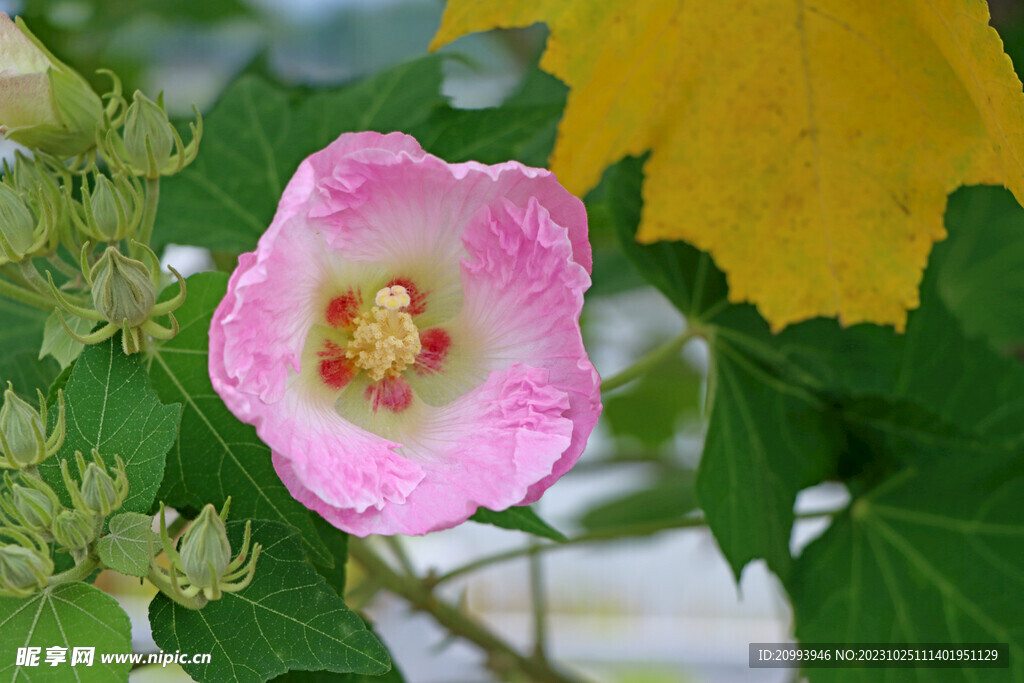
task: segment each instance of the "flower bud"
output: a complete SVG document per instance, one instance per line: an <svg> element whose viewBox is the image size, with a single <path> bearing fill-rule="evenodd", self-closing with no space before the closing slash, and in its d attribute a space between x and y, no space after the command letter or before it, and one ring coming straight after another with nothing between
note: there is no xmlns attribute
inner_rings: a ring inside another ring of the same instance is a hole
<svg viewBox="0 0 1024 683"><path fill-rule="evenodd" d="M103 107L100 98L80 75L51 54L18 18L16 26L6 14L0 13L0 133L10 139L34 149L39 149L61 157L76 156L94 147L96 131L103 125Z"/></svg>
<svg viewBox="0 0 1024 683"><path fill-rule="evenodd" d="M137 327L147 321L155 303L156 297L156 289L149 270L142 262L123 256L116 247L110 246L91 272L93 302L97 312L114 325L122 325L126 320L129 327Z"/></svg>
<svg viewBox="0 0 1024 683"><path fill-rule="evenodd" d="M72 551L87 547L96 537L97 531L95 518L79 509L65 509L58 514L52 523L51 532L58 545Z"/></svg>
<svg viewBox="0 0 1024 683"><path fill-rule="evenodd" d="M184 535L179 553L184 573L190 584L200 588L209 588L217 586L231 561L231 549L226 532L225 524L212 504L207 504L190 526Z"/></svg>
<svg viewBox="0 0 1024 683"><path fill-rule="evenodd" d="M19 545L12 544L0 547L0 592L17 597L26 597L45 587L54 570L52 559L38 550Z"/></svg>
<svg viewBox="0 0 1024 683"><path fill-rule="evenodd" d="M63 443L65 433L63 392L58 393L59 407L58 421L48 439L46 436L47 414L45 399L40 392L37 392L40 403L39 412L13 392L13 386L9 381L8 388L4 393L4 402L0 410L0 467L11 469L23 469L37 465L58 451Z"/></svg>
<svg viewBox="0 0 1024 683"><path fill-rule="evenodd" d="M88 464L82 476L81 489L81 496L87 510L97 515L106 516L120 507L122 501L118 497L113 480L103 467L94 462Z"/></svg>
<svg viewBox="0 0 1024 683"><path fill-rule="evenodd" d="M4 183L0 183L0 265L7 262L20 262L33 252L40 248L45 240L45 236L37 223L27 203L21 194Z"/></svg>
<svg viewBox="0 0 1024 683"><path fill-rule="evenodd" d="M31 488L15 484L11 485L13 507L21 521L29 529L38 533L47 533L51 526L54 519L63 509L55 493L44 483L40 481L38 485Z"/></svg>
<svg viewBox="0 0 1024 683"><path fill-rule="evenodd" d="M36 464L40 461L39 455L44 439L45 428L40 413L13 392L13 388L9 386L4 395L4 403L0 410L0 433L3 437L3 446L4 454L13 468L18 469Z"/></svg>
<svg viewBox="0 0 1024 683"><path fill-rule="evenodd" d="M142 202L130 183L122 176L112 181L102 174L98 174L91 194L85 184L82 188L82 211L85 220L79 220L75 213L76 223L81 230L94 239L107 242L115 242L131 236L140 222Z"/></svg>
<svg viewBox="0 0 1024 683"><path fill-rule="evenodd" d="M51 185L57 184L54 177L44 165L34 157L25 156L20 150L16 150L13 168L5 160L4 165L4 175L13 180L13 186L18 192L25 194L30 192L45 182Z"/></svg>
<svg viewBox="0 0 1024 683"><path fill-rule="evenodd" d="M136 171L149 177L156 177L160 175L160 170L167 166L175 149L175 138L167 115L161 103L155 103L139 91L135 91L133 101L126 113L124 132L124 144L128 162Z"/></svg>
<svg viewBox="0 0 1024 683"><path fill-rule="evenodd" d="M120 456L115 456L117 462L114 472L116 479L111 476L100 453L94 448L91 452L93 460L87 464L80 451L74 452L81 484L77 484L71 476L67 460L62 460L60 466L62 477L75 508L92 517L103 517L120 508L127 495L129 488L124 463Z"/></svg>

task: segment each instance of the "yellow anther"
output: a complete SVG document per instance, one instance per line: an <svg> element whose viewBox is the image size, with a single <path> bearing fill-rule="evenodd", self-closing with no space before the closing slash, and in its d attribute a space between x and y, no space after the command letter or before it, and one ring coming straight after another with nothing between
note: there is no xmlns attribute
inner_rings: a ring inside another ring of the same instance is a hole
<svg viewBox="0 0 1024 683"><path fill-rule="evenodd" d="M390 293L389 289L401 289L406 303L401 306L408 305L409 297L401 286L382 289L375 299L381 307L365 313L356 318L356 328L346 348L346 356L357 367L366 370L370 380L379 381L386 375L397 377L413 362L422 348L417 327L408 313L399 312L380 302L385 291L388 297L401 297Z"/></svg>
<svg viewBox="0 0 1024 683"><path fill-rule="evenodd" d="M397 310L408 307L411 303L411 299L405 287L398 285L393 285L381 289L376 293L375 300L376 305L389 310Z"/></svg>

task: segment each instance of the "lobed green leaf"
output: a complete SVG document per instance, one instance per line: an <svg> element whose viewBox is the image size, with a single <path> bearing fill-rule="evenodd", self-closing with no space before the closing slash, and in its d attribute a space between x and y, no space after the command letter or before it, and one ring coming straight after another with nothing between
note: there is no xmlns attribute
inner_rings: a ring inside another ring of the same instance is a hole
<svg viewBox="0 0 1024 683"><path fill-rule="evenodd" d="M143 360L137 355L127 356L122 352L119 338L115 336L111 340L86 348L76 362L65 387L66 417L66 438L58 454L41 465L40 471L47 482L63 494L66 504L70 503L61 479L59 462L67 459L73 478L78 479L74 452L79 451L88 459L92 448L98 449L109 468L114 466L116 454L124 460L130 489L121 510L143 513L152 505L164 474L165 456L177 438L181 404L164 405L150 385ZM58 411L51 409L51 416L55 418Z"/></svg>
<svg viewBox="0 0 1024 683"><path fill-rule="evenodd" d="M0 677L13 681L56 682L75 680L84 683L106 683L110 681L127 681L131 663L102 663L101 654L131 654L131 624L127 615L113 598L96 588L85 583L71 582L48 588L25 599L0 598ZM17 650L23 647L41 647L39 666L29 667L17 665ZM94 648L92 667L81 664L71 665L74 648ZM47 648L65 648L65 661L52 666L46 663Z"/></svg>
<svg viewBox="0 0 1024 683"><path fill-rule="evenodd" d="M210 663L182 665L187 673L198 681L264 681L292 669L370 674L383 674L390 668L390 659L384 647L305 559L295 530L276 522L252 521L252 542L263 545L252 583L239 593L228 593L198 611L185 608L158 593L152 602L149 613L155 641L164 651L208 652L212 655ZM227 525L232 548L240 548L245 522L232 522Z"/></svg>
<svg viewBox="0 0 1024 683"><path fill-rule="evenodd" d="M148 573L153 555L160 548L158 535L152 531L153 517L129 511L112 516L109 520L109 532L97 541L97 549L100 559L106 567L130 576L145 577Z"/></svg>

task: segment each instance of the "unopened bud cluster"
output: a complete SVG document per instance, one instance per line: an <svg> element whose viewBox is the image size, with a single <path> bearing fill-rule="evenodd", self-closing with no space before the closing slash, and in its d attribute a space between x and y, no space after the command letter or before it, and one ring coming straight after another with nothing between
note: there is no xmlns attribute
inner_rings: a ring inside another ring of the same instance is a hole
<svg viewBox="0 0 1024 683"><path fill-rule="evenodd" d="M163 325L153 320L170 314L184 298L184 286L172 303L155 304L164 283L158 260L148 249L156 216L160 178L180 172L196 158L203 124L197 112L187 145L169 119L160 95L155 101L136 91L129 102L122 94L120 80L111 72L112 90L100 97L83 77L51 54L19 19L15 23L0 12L0 92L17 93L18 97L0 97L0 134L29 148L30 154L17 153L13 162L4 162L0 188L0 280L4 294L26 304L105 325L89 334L80 334L82 325L69 326L62 316L66 334L83 345L103 341L122 331L125 354L143 350L148 336L168 340L178 329L172 315Z"/></svg>
<svg viewBox="0 0 1024 683"><path fill-rule="evenodd" d="M136 91L129 102L122 94L119 78L108 71L112 89L101 97L82 76L51 54L20 19L13 21L0 11L0 135L29 149L2 163L0 182L0 294L55 315L68 338L84 344L100 343L120 333L124 354L141 352L150 338L169 340L179 331L173 312L181 306L186 294L185 281L171 268L179 286L175 295L161 302L160 291L168 282L150 245L158 203L160 178L178 173L195 160L203 126L197 110L187 145L169 119L161 95L154 100ZM9 382L0 409L0 597L26 598L52 585L85 579L104 564L103 535L138 512L118 512L129 494L129 476L123 459L91 449L88 458L79 452L59 462L60 477L51 476L57 470L38 467L65 447L65 401L60 389L49 406L40 391L36 405L17 395ZM247 523L242 545L233 557L225 526L228 504L219 512L208 504L177 543L171 539L160 507L160 546L167 555L168 569L156 562L157 544L140 543L138 566L159 589L180 604L195 610L227 593L242 590L252 581L259 552ZM76 566L55 575L54 551L70 554ZM68 324L68 315L87 321L88 334ZM62 334L61 329L48 324L45 335Z"/></svg>
<svg viewBox="0 0 1024 683"><path fill-rule="evenodd" d="M115 454L112 467L95 447L88 458L77 450L72 461L66 458L59 462L60 484L44 481L37 467L60 450L65 438L64 394L57 392L58 415L48 422L46 401L41 395L39 409L20 398L9 384L0 411L0 467L4 468L0 493L0 597L24 598L52 584L82 579L101 565L96 545L104 532L106 521L121 508L129 494L129 478L124 461ZM198 609L227 592L241 591L252 581L261 545L251 543L251 526L247 522L241 546L234 557L225 524L230 498L219 513L213 505L206 505L177 544L167 530L163 505L160 511L160 547L167 556L166 568L156 561L157 547L145 545L143 561L149 563L148 579L170 598L191 609ZM55 576L52 551L70 554L76 567Z"/></svg>
<svg viewBox="0 0 1024 683"><path fill-rule="evenodd" d="M47 585L54 571L51 544L59 551L68 552L79 565L88 557L108 515L120 508L128 493L128 480L123 461L116 456L116 467L111 471L95 448L88 463L79 451L75 455L79 480L73 478L65 461L60 462L64 487L71 499L71 507L66 507L52 487L40 478L37 466L58 451L65 437L63 397L59 396L60 410L51 434L45 436L46 406L40 395L41 409L37 410L17 396L9 386L0 413L0 438L4 450L1 465L7 469L3 476L4 489L0 494L0 597L25 597Z"/></svg>

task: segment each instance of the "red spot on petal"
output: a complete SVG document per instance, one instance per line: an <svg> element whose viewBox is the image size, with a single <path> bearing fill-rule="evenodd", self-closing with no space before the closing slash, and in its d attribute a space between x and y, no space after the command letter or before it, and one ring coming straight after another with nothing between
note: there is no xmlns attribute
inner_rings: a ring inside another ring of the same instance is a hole
<svg viewBox="0 0 1024 683"><path fill-rule="evenodd" d="M381 408L386 409L393 413L401 413L411 405L412 399L412 390L406 379L399 377L385 377L385 378L367 387L364 396L371 404L371 408L375 412Z"/></svg>
<svg viewBox="0 0 1024 683"><path fill-rule="evenodd" d="M431 328L420 332L421 351L415 359L416 371L420 374L436 373L440 371L451 345L450 335L444 330L440 328Z"/></svg>
<svg viewBox="0 0 1024 683"><path fill-rule="evenodd" d="M320 359L318 370L322 380L330 389L339 390L349 383L357 371L345 356L345 350L335 343L326 339L323 344L323 350L316 352Z"/></svg>
<svg viewBox="0 0 1024 683"><path fill-rule="evenodd" d="M411 315L418 315L424 312L426 308L426 293L419 290L410 278L403 277L398 277L388 281L387 286L392 286L399 285L405 288L411 300L410 305L403 311Z"/></svg>
<svg viewBox="0 0 1024 683"><path fill-rule="evenodd" d="M330 301L326 309L326 317L328 324L336 328L344 328L351 327L355 318L358 314L361 303L361 297L358 292L350 289L344 294L334 298Z"/></svg>
<svg viewBox="0 0 1024 683"><path fill-rule="evenodd" d="M319 364L319 373L322 380L329 388L336 390L340 390L350 382L356 371L348 360L342 356L341 358L326 358L321 360Z"/></svg>

